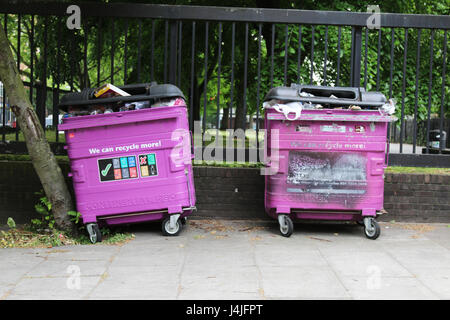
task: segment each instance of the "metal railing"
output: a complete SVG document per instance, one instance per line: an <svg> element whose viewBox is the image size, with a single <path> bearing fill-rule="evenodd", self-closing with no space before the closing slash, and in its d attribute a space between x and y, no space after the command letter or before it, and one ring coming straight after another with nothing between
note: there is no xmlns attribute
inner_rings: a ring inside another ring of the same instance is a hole
<svg viewBox="0 0 450 320"><path fill-rule="evenodd" d="M397 99L399 121L389 129L391 140L398 142L398 151L402 155L406 142L416 154L420 143L429 154L429 132L433 129L432 124L436 122L441 133L444 129L445 117L449 115L447 77L447 32L450 27L450 16L380 13L380 29L370 29L368 25L369 13L296 10L157 5L149 4L112 4L90 3L80 4L82 29L69 30L66 26L68 3L47 3L20 2L1 5L2 25L12 43L17 63L43 126L46 114L53 114L52 126L56 143L60 142L57 126L59 113L57 106L61 93L99 85L107 81L119 85L135 82L169 82L178 85L187 96L191 131L195 121L200 121L203 133L210 129L233 129L254 127L257 147L261 147L262 103L263 96L271 87L293 83L344 86L358 86L383 92L387 97ZM15 137L2 132L2 144L4 152L21 152L24 148L15 148L7 140L19 140L20 128L15 128ZM408 114L412 119L412 133L405 137L405 118ZM436 165L449 163L446 155L437 155L434 160ZM3 116L7 109L7 99L3 99ZM438 153L443 153L445 146L441 145Z"/></svg>

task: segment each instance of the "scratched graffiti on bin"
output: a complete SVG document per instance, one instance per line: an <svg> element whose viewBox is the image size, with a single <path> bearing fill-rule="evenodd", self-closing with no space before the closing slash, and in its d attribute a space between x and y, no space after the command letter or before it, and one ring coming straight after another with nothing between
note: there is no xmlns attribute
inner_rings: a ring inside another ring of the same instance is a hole
<svg viewBox="0 0 450 320"><path fill-rule="evenodd" d="M289 164L287 180L287 192L298 195L299 200L305 200L319 202L338 202L348 207L362 197L366 192L367 183L366 178L366 158L363 154L357 153L343 153L321 152L316 153L296 151L291 151L289 155Z"/></svg>

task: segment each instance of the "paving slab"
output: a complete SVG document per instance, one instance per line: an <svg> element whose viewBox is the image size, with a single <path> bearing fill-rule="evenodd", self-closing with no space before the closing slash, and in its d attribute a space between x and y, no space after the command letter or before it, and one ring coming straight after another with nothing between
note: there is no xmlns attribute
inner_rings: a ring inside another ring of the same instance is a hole
<svg viewBox="0 0 450 320"><path fill-rule="evenodd" d="M9 253L7 258L3 256L0 262L0 287L3 285L12 285L18 282L24 276L29 272L35 268L40 264L45 261L45 258L40 258L33 256L29 256L21 254L20 251L15 251L14 254ZM8 250L7 248L2 250Z"/></svg>
<svg viewBox="0 0 450 320"><path fill-rule="evenodd" d="M355 299L386 300L419 300L436 299L439 297L414 277L389 277L379 276L376 272L372 271L373 273L368 276L358 277L360 276L343 276L341 279L345 287L349 290L349 294Z"/></svg>
<svg viewBox="0 0 450 320"><path fill-rule="evenodd" d="M365 275L371 272L371 270L377 270L382 276L401 277L411 277L412 275L409 271L394 259L387 253L378 251L337 250L327 249L320 249L332 269L341 276Z"/></svg>
<svg viewBox="0 0 450 320"><path fill-rule="evenodd" d="M290 298L303 299L345 299L350 297L340 280L330 267L303 266L299 267L286 266L280 267L268 267L262 266L261 269L263 288L265 297L280 299Z"/></svg>
<svg viewBox="0 0 450 320"><path fill-rule="evenodd" d="M49 260L47 259L26 273L26 277L68 277L75 272L73 271L79 272L80 276L100 276L104 273L109 262L104 260L95 260L91 261L81 260Z"/></svg>
<svg viewBox="0 0 450 320"><path fill-rule="evenodd" d="M198 299L202 300L207 299L257 299L263 297L263 293L260 289L258 269L254 266L247 266L223 265L215 269L205 268L200 265L195 266L186 266L183 271L180 286L180 290L177 299ZM203 293L208 291L208 296Z"/></svg>
<svg viewBox="0 0 450 320"><path fill-rule="evenodd" d="M46 299L55 300L78 299L82 299L99 281L100 277L80 277L79 280L75 281L69 277L25 277L16 285L6 297L6 300L13 300Z"/></svg>
<svg viewBox="0 0 450 320"><path fill-rule="evenodd" d="M111 265L98 284L86 298L93 299L102 299L106 298L111 299L144 300L148 299L155 300L166 300L175 299L177 295L179 283L179 268L171 266L164 267L158 266L159 267L150 266L146 267L138 266L134 267L126 266L117 266Z"/></svg>

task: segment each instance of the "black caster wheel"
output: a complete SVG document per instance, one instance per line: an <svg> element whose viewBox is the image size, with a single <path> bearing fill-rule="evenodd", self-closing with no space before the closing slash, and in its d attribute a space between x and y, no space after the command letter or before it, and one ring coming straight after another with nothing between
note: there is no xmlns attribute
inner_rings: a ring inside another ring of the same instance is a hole
<svg viewBox="0 0 450 320"><path fill-rule="evenodd" d="M280 231L281 235L285 237L289 237L292 235L294 227L293 224L292 220L289 216L285 215L281 220L279 218L280 224Z"/></svg>
<svg viewBox="0 0 450 320"><path fill-rule="evenodd" d="M367 238L373 240L377 239L379 236L381 231L378 222L373 218L364 218L364 232Z"/></svg>
<svg viewBox="0 0 450 320"><path fill-rule="evenodd" d="M183 219L178 219L176 223L174 228L170 228L170 217L168 217L164 219L162 223L162 232L164 236L178 236L182 229L182 223L183 222L179 221Z"/></svg>
<svg viewBox="0 0 450 320"><path fill-rule="evenodd" d="M90 223L86 225L86 228L88 232L91 243L95 244L96 242L100 242L102 241L102 237L101 232L99 228L97 223Z"/></svg>
<svg viewBox="0 0 450 320"><path fill-rule="evenodd" d="M182 217L184 218L180 218L181 222L183 226L187 224L187 217Z"/></svg>

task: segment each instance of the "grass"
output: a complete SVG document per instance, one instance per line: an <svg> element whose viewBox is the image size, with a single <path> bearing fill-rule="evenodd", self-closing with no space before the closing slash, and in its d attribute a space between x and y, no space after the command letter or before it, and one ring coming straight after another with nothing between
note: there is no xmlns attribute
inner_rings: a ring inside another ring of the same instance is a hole
<svg viewBox="0 0 450 320"><path fill-rule="evenodd" d="M30 156L26 154L22 155L16 154L0 154L0 161L31 161L31 157ZM69 162L69 160L67 156L55 156L58 162Z"/></svg>
<svg viewBox="0 0 450 320"><path fill-rule="evenodd" d="M391 166L393 167L388 167L385 172L388 173L409 173L418 174L441 174L450 175L450 168L439 168L417 167L403 167Z"/></svg>
<svg viewBox="0 0 450 320"><path fill-rule="evenodd" d="M45 131L45 135L48 142L56 142L56 132L53 130L48 129ZM16 141L16 135L15 133L5 134L5 140L8 141ZM65 136L63 133L59 133L58 142L63 143L65 143ZM26 141L25 140L22 132L19 132L18 141L22 142ZM0 139L2 139L2 135L0 135Z"/></svg>
<svg viewBox="0 0 450 320"><path fill-rule="evenodd" d="M438 168L416 167L405 167L391 166L386 169L385 173L403 173L426 174L441 174L450 175L450 168ZM235 168L239 167L250 168L260 168L263 166L262 163L253 163L235 162L231 163L225 162L194 160L194 166L205 166L222 167ZM28 155L1 154L0 154L0 161L31 161L30 156ZM69 162L68 156L56 156L58 162Z"/></svg>
<svg viewBox="0 0 450 320"><path fill-rule="evenodd" d="M248 130L245 133L245 146L249 148L249 145L256 145L256 131ZM215 129L207 129L205 134L209 135L209 140L202 143L206 146L210 144L215 141L217 132ZM50 128L45 131L45 135L48 142L56 142L56 132ZM222 143L223 147L226 147L227 140L230 134L229 132L223 130L219 130L219 135L222 139ZM10 133L5 135L5 141L16 141L16 133ZM235 147L242 146L242 139L233 136L233 142ZM264 132L260 131L259 134L259 139L260 145L264 145ZM58 142L65 143L65 137L64 133L59 132ZM18 141L25 142L24 137L22 132L19 132ZM0 140L2 136L0 133Z"/></svg>
<svg viewBox="0 0 450 320"><path fill-rule="evenodd" d="M217 167L238 168L259 168L263 167L263 163L255 163L237 162L227 163L227 162L207 161L198 160L194 160L194 166L210 166Z"/></svg>
<svg viewBox="0 0 450 320"><path fill-rule="evenodd" d="M91 243L87 235L83 233L75 237L68 235L64 232L55 229L49 230L49 229L37 231L33 230L27 225L0 231L0 248L47 248L58 247L68 245L89 245ZM117 231L113 232L108 229L102 229L103 241L99 244L114 245L119 245L125 243L134 239L134 234L126 232L121 232Z"/></svg>

